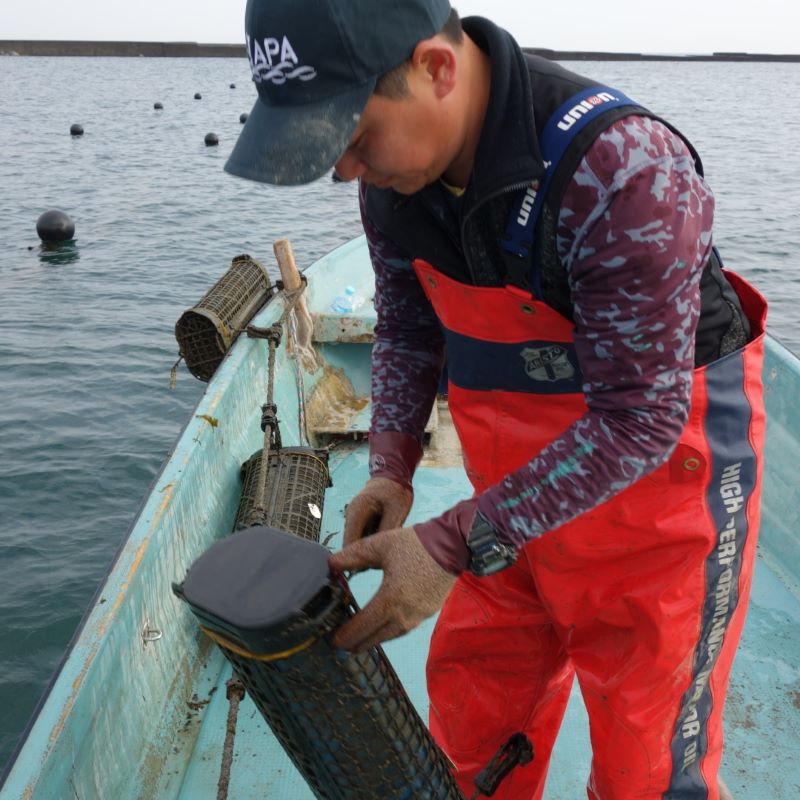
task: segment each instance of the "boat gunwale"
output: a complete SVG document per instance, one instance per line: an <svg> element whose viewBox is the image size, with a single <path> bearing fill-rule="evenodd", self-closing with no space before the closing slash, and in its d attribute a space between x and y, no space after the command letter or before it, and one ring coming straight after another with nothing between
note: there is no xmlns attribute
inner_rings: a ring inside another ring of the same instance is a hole
<svg viewBox="0 0 800 800"><path fill-rule="evenodd" d="M263 346L247 337L240 337L226 355L175 438L174 444L162 461L134 515L132 521L99 581L96 589L16 744L0 775L0 794L4 791L17 770L24 770L19 758L32 741L32 735L39 724L48 726L42 734L43 745L34 744L37 770L26 783L26 798L33 792L40 768L45 764L77 695L83 686L85 676L107 638L106 634L127 595L126 589L139 567L153 529L153 521L158 515L163 498L158 496L157 488L170 468L179 461L180 453L192 447L192 440L208 423L203 417L213 410L213 402L220 386L239 362L247 357L252 347ZM285 295L280 294L273 297L253 318L252 324L265 327L279 320L286 307ZM63 702L57 699L58 708L49 709L56 687L66 681L72 685ZM68 668L80 647L86 650L72 672ZM106 590L116 582L118 591L101 603ZM45 721L47 712L51 718Z"/></svg>
<svg viewBox="0 0 800 800"><path fill-rule="evenodd" d="M83 679L106 638L108 628L126 595L124 591L125 580L118 581L121 591L101 604L105 589L124 574L132 579L131 567L124 568L125 555L130 552L139 526L146 532L152 525L143 526L148 508L156 503L157 487L185 444L189 447L194 428L202 429L204 412L210 408L217 389L249 354L253 348L264 345L246 336L239 336L225 356L183 424L144 493L131 522L98 581L97 587L78 623L6 762L0 769L0 795L19 770L24 770L19 758L32 743L32 735L39 724L48 726L42 738L47 744L39 747L36 756L37 769L33 777L26 781L26 797L32 795L41 769L49 757L53 745L67 716L65 712L83 685ZM307 278L366 246L363 233L340 244L309 265L303 272ZM261 327L272 325L282 317L288 306L285 293L281 292L270 297L252 318L251 324ZM54 691L59 684L68 680L73 688L66 696L66 702L59 703L57 715L48 707L54 697ZM331 286L325 298L316 287L307 291L310 310L314 312L314 305L327 307L334 292ZM68 676L68 667L79 647L87 648L87 658L81 659L80 667ZM136 568L142 562L135 557L144 541L134 549L132 563ZM48 710L54 718L51 723L43 721ZM93 634L85 636L91 628Z"/></svg>

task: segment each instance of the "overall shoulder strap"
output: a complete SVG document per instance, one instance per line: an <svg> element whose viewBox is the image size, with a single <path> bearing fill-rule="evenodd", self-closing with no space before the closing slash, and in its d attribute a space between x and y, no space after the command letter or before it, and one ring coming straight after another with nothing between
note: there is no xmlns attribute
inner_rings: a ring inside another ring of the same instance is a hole
<svg viewBox="0 0 800 800"><path fill-rule="evenodd" d="M552 208L558 209L566 187L586 151L599 133L618 119L632 114L653 116L648 111L619 91L606 86L596 85L581 90L567 99L552 112L540 134L539 142L545 165L545 173L542 179L518 193L513 203L502 242L503 251L507 254L506 265L512 282L524 285L539 299L547 298L548 303L564 314L564 307L570 308L569 297L563 298L563 290L559 289L554 297L546 284L554 283L547 268L552 256L559 262L555 250L555 229Z"/></svg>
<svg viewBox="0 0 800 800"><path fill-rule="evenodd" d="M693 158L697 172L703 176L703 167L700 157L690 141L672 124L645 108L635 104L608 109L591 119L575 136L555 167L549 186L544 195L538 218L534 241L533 274L537 275L541 289L548 302L562 314L572 319L573 312L566 271L558 255L557 242L557 225L563 198L569 183L590 146L602 132L619 120L632 114L657 120L683 140Z"/></svg>

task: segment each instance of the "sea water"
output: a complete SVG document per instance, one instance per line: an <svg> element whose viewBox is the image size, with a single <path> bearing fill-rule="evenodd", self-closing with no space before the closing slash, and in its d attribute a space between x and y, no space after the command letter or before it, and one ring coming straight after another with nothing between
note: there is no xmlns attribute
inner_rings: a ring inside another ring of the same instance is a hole
<svg viewBox="0 0 800 800"><path fill-rule="evenodd" d="M174 322L226 270L235 254L248 253L273 268L272 241L288 236L301 268L360 231L355 187L324 178L306 187L276 188L229 177L221 169L255 97L244 56L238 59L62 58L0 57L0 677L0 766L7 759L123 539L150 484L205 387L181 368L176 389L169 389L169 371L178 354L173 334ZM617 87L677 125L698 148L717 199L716 238L727 264L753 281L771 301L771 333L800 353L800 123L787 100L800 92L800 64L644 62L584 63L567 65ZM40 213L54 208L66 211L77 225L74 244L51 251L41 248L35 228ZM216 132L220 145L207 148L204 136ZM72 123L83 125L83 137L70 137Z"/></svg>

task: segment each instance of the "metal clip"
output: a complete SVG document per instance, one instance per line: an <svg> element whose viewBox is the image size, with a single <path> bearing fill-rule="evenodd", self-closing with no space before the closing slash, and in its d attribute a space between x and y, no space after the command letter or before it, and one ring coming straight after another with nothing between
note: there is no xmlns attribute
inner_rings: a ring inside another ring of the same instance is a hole
<svg viewBox="0 0 800 800"><path fill-rule="evenodd" d="M265 433L268 427L273 431L277 428L278 423L277 414L277 405L275 403L262 405L261 430Z"/></svg>
<svg viewBox="0 0 800 800"><path fill-rule="evenodd" d="M154 642L159 640L162 638L163 634L161 630L156 628L150 628L149 622L146 622L142 631L142 640L145 645L150 642Z"/></svg>

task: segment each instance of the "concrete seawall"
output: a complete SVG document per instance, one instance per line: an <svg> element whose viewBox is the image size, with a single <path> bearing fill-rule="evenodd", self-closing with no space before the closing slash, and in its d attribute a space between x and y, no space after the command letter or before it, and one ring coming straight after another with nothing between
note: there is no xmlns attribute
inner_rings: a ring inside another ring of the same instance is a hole
<svg viewBox="0 0 800 800"><path fill-rule="evenodd" d="M0 55L39 56L135 57L227 57L246 58L245 44L210 44L191 42L143 42L95 41L15 40L0 40ZM739 62L800 62L800 54L764 54L739 52L735 53L718 52L706 54L656 54L577 51L566 51L525 47L526 51L554 60L631 61L716 61Z"/></svg>
<svg viewBox="0 0 800 800"><path fill-rule="evenodd" d="M135 57L230 57L247 58L245 44L201 44L194 42L132 42L110 41L66 41L44 40L0 40L0 55L39 56Z"/></svg>

